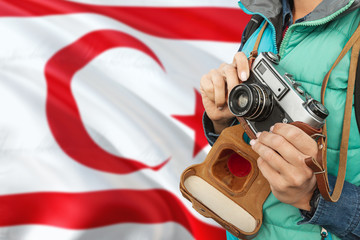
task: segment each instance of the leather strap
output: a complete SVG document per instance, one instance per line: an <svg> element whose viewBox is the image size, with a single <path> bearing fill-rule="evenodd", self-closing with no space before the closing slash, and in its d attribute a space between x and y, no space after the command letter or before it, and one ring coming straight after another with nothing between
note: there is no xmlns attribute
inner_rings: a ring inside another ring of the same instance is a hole
<svg viewBox="0 0 360 240"><path fill-rule="evenodd" d="M251 70L251 67L255 59L258 55L258 47L259 47L262 36L268 24L268 23L266 20L265 22L259 33L253 48L253 50L250 54L249 59L249 64Z"/></svg>
<svg viewBox="0 0 360 240"><path fill-rule="evenodd" d="M347 158L347 154L349 137L352 106L357 64L359 58L360 46L360 23L358 27L343 49L331 68L324 78L321 90L321 101L324 106L325 92L326 88L331 72L351 48L352 48L349 72L348 84L344 114L341 144L340 149L339 166L336 183L332 194L330 196L330 188L328 183L326 154L327 150L327 131L326 122L323 128L323 133L324 137L320 137L317 141L319 148L317 160L310 157L305 160L306 164L313 170L317 179L317 184L321 194L326 201L336 202L340 197L345 179Z"/></svg>
<svg viewBox="0 0 360 240"><path fill-rule="evenodd" d="M268 23L265 19L265 22L260 31L258 35L252 51L250 54L248 61L249 61L249 68L251 69L253 63L255 59L258 55L258 47L259 47L262 36L268 24ZM237 118L239 122L242 126L245 131L250 138L251 139L255 139L256 137L255 133L251 130L245 119L242 117L237 117Z"/></svg>

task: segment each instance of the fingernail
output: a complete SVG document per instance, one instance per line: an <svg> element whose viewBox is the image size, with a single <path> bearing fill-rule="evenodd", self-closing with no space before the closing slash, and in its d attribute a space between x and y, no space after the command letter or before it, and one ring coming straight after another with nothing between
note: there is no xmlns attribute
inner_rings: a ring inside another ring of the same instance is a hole
<svg viewBox="0 0 360 240"><path fill-rule="evenodd" d="M253 138L250 142L250 145L253 146L256 142Z"/></svg>
<svg viewBox="0 0 360 240"><path fill-rule="evenodd" d="M240 79L240 80L245 81L246 81L248 77L247 78L247 74L245 71L241 72Z"/></svg>
<svg viewBox="0 0 360 240"><path fill-rule="evenodd" d="M261 132L257 132L259 133L256 133L256 137L259 138L261 134Z"/></svg>
<svg viewBox="0 0 360 240"><path fill-rule="evenodd" d="M274 128L274 126L271 126L270 128L270 132L272 132Z"/></svg>

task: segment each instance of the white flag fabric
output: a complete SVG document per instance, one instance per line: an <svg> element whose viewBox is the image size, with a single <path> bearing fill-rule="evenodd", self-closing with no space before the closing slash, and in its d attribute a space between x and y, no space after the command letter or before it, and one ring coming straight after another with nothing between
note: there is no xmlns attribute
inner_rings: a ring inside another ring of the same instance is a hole
<svg viewBox="0 0 360 240"><path fill-rule="evenodd" d="M0 222L0 240L87 240L150 239L155 240L182 239L225 239L225 231L211 220L204 218L193 210L190 203L181 196L179 189L180 174L187 166L204 161L209 147L203 134L201 119L204 111L198 89L201 76L224 62L230 62L239 45L242 32L249 18L240 12L236 1L228 0L171 0L87 0L69 1L51 0L23 1L5 0L0 2Z"/></svg>

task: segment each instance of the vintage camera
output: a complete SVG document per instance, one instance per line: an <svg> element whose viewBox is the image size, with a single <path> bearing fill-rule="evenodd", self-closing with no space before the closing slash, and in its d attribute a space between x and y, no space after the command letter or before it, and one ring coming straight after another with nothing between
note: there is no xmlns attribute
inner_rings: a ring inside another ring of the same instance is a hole
<svg viewBox="0 0 360 240"><path fill-rule="evenodd" d="M192 202L193 207L203 216L212 218L235 236L242 239L251 239L255 237L261 228L263 217L263 205L271 190L270 185L257 166L257 160L259 156L245 141L243 136L245 132L250 138L255 138L256 132L268 131L272 125L279 122L295 124L311 136L317 134L321 129L329 113L325 107L306 93L299 83L294 80L292 76L279 66L279 56L270 52L259 54L253 63L249 79L245 82L237 86L230 92L228 102L231 112L237 117L241 124L225 128L209 152L204 162L190 166L181 174L180 189L184 197Z"/></svg>
<svg viewBox="0 0 360 240"><path fill-rule="evenodd" d="M230 110L235 116L244 118L252 131L256 134L257 132L268 131L270 127L279 122L285 123L289 123L297 121L305 123L314 128L319 129L324 125L325 119L329 113L327 109L319 102L314 99L308 94L304 90L299 83L294 80L292 75L288 73L278 65L280 60L279 56L271 52L260 53L255 60L251 68L249 79L241 84L234 87L229 95L228 105Z"/></svg>

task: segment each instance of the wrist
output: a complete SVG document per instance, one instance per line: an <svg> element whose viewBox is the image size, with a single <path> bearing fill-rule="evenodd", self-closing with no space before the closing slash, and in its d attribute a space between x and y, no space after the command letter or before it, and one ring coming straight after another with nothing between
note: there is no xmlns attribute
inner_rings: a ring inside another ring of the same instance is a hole
<svg viewBox="0 0 360 240"><path fill-rule="evenodd" d="M226 128L230 126L234 120L234 118L232 118L228 119L219 121L212 121L214 130L214 133L219 134Z"/></svg>
<svg viewBox="0 0 360 240"><path fill-rule="evenodd" d="M308 209L301 209L302 214L309 219L313 217L318 206L320 199L321 195L319 190L320 189L316 188L312 195L310 200L309 203L308 202L310 208Z"/></svg>

